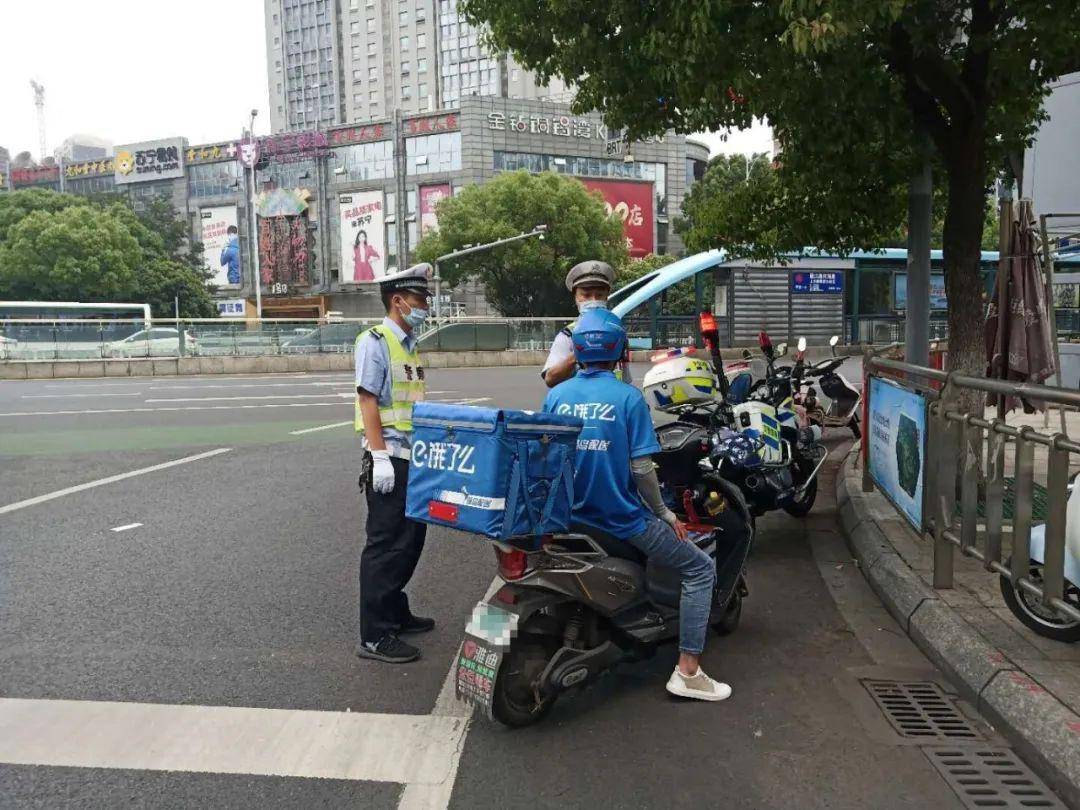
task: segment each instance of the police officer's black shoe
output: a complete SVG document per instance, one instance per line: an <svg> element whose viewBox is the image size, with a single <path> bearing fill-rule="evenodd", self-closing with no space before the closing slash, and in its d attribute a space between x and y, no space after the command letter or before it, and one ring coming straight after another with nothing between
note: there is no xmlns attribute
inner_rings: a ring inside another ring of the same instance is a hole
<svg viewBox="0 0 1080 810"><path fill-rule="evenodd" d="M399 627L398 632L402 634L416 634L428 632L434 629L436 623L434 619L430 618L416 616L411 614Z"/></svg>
<svg viewBox="0 0 1080 810"><path fill-rule="evenodd" d="M362 642L357 645L356 650L357 656L388 663L405 663L413 661L420 657L421 651L417 648L403 641L394 632L388 632L378 642L373 644Z"/></svg>

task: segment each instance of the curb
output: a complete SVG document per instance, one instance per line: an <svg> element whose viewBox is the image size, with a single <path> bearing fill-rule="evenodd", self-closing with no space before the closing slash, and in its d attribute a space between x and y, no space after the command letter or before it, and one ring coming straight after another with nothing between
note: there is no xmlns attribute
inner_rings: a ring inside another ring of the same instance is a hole
<svg viewBox="0 0 1080 810"><path fill-rule="evenodd" d="M1080 717L989 643L912 570L879 527L870 510L870 499L882 496L861 491L861 474L854 469L859 456L857 444L849 454L836 478L837 502L842 532L868 583L922 652L950 678L964 697L974 704L1069 806L1080 807Z"/></svg>

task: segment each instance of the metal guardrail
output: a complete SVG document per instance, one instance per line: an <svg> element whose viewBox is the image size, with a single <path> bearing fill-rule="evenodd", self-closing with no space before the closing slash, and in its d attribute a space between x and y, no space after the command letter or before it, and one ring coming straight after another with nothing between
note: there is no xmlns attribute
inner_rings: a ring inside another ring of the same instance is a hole
<svg viewBox="0 0 1080 810"><path fill-rule="evenodd" d="M260 355L352 353L357 335L382 318L321 320L301 319L158 319L149 328L140 320L64 319L60 320L0 319L0 360L45 360ZM444 318L430 321L417 332L421 351L494 351L547 349L560 329L567 325L569 318Z"/></svg>
<svg viewBox="0 0 1080 810"><path fill-rule="evenodd" d="M935 588L953 588L955 549L981 562L987 570L1009 578L1013 584L1069 619L1080 622L1080 609L1064 600L1066 544L1066 513L1071 453L1080 459L1080 444L1062 433L1043 434L1028 426L1010 426L1003 420L961 410L956 395L963 390L1035 400L1066 407L1080 407L1080 391L982 378L866 355L867 375L930 381L941 388L926 392L930 401L924 477L924 534L934 539L933 582ZM1045 486L1046 496L1045 550L1040 584L1031 580L1031 534L1036 473L1035 452L1037 446L1046 448ZM1013 503L1011 523L1005 520L1007 446L1011 444L1014 452ZM1002 554L1002 541L1006 527L1011 530L1011 553L1006 561ZM863 490L873 490L868 460L864 454ZM980 485L983 492L983 517L979 517Z"/></svg>

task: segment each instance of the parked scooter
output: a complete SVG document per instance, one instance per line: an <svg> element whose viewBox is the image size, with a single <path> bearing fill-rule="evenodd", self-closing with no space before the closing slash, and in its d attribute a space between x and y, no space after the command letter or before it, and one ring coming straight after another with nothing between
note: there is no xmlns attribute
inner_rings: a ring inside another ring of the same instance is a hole
<svg viewBox="0 0 1080 810"><path fill-rule="evenodd" d="M859 418L862 394L838 371L844 359L835 355L839 337L834 335L830 340L833 357L808 366L803 373L803 385L800 398L810 424L815 424L821 427L849 427L857 440L862 437ZM830 401L827 409L823 407L811 381L817 379L822 392Z"/></svg>

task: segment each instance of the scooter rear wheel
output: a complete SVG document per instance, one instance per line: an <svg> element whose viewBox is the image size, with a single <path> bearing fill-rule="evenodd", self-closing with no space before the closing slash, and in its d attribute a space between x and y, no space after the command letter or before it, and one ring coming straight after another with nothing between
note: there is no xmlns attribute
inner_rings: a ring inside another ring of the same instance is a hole
<svg viewBox="0 0 1080 810"><path fill-rule="evenodd" d="M812 509L816 499L818 483L818 479L815 477L806 488L799 500L794 501L783 508L789 514L795 517L805 517Z"/></svg>
<svg viewBox="0 0 1080 810"><path fill-rule="evenodd" d="M1023 590L1015 587L1009 578L1000 576L1000 587L1003 598L1012 613L1025 625L1036 633L1047 638L1066 643L1075 643L1080 641L1080 623L1060 617L1057 612ZM1066 579L1064 593L1065 601L1070 603L1075 607L1080 607L1080 587ZM1028 578L1035 583L1041 585L1043 564L1031 559Z"/></svg>
<svg viewBox="0 0 1080 810"><path fill-rule="evenodd" d="M513 643L497 675L492 698L492 714L497 721L510 727L523 727L539 721L548 713L555 702L556 696L552 695L538 699L536 686L544 670L558 646L555 640L548 641L537 637L519 637Z"/></svg>
<svg viewBox="0 0 1080 810"><path fill-rule="evenodd" d="M738 627L741 617L742 604L743 598L737 588L730 598L726 607L719 619L712 623L712 627L718 635L725 636L732 634Z"/></svg>

